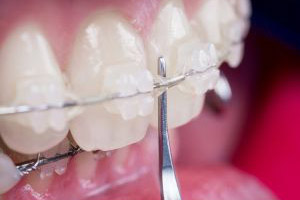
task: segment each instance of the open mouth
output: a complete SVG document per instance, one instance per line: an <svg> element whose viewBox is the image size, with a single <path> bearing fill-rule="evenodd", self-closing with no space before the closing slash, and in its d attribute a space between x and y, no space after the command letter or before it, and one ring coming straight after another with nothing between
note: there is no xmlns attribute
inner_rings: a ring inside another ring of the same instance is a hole
<svg viewBox="0 0 300 200"><path fill-rule="evenodd" d="M0 0L0 46L0 105L22 105L57 104L69 99L75 99L114 93L125 95L151 90L153 83L157 78L157 60L161 55L166 59L168 76L174 76L185 73L189 70L204 71L199 76L186 79L183 83L169 90L168 124L170 128L176 128L189 122L201 113L206 91L214 89L219 77L219 65L226 61L233 67L239 66L243 52L243 40L248 30L250 10L248 1L244 0L198 0L143 0L139 1L105 0L78 1L62 0L47 1L27 0ZM0 153L0 176L0 191L2 199L160 199L159 192L157 150L157 105L155 91L130 98L111 101L91 106L7 116L1 116L0 121L1 147L4 153ZM178 168L184 199L275 199L253 179L226 166L198 170ZM44 166L21 179L13 164L33 158L38 154L48 157L67 151L71 145L75 145L86 151L71 158Z"/></svg>

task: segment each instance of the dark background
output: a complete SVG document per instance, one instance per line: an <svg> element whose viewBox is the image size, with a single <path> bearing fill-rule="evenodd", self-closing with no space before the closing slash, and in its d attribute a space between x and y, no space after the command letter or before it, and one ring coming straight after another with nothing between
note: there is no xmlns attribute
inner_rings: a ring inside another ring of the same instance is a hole
<svg viewBox="0 0 300 200"><path fill-rule="evenodd" d="M252 0L253 15L252 16L252 24L253 28L261 29L267 34L280 40L299 50L300 48L300 1L298 0Z"/></svg>

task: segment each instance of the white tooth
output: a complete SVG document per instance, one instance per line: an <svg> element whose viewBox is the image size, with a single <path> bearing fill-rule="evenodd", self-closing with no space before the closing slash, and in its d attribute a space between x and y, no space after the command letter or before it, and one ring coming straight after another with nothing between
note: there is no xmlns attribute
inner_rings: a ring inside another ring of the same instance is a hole
<svg viewBox="0 0 300 200"><path fill-rule="evenodd" d="M129 95L138 92L151 91L153 82L151 74L146 69L144 48L142 39L124 18L113 12L104 12L90 18L84 25L80 31L76 40L67 72L71 87L75 94L81 97L92 96L104 94L118 93L122 95ZM152 111L153 103L153 98L149 95L142 96L119 100L87 108L77 117L72 120L70 127L72 135L81 148L88 150L110 150L122 147L138 141L144 137L149 123L149 115Z"/></svg>
<svg viewBox="0 0 300 200"><path fill-rule="evenodd" d="M238 0L237 3L237 8L240 15L244 18L249 18L251 15L251 4L250 0Z"/></svg>
<svg viewBox="0 0 300 200"><path fill-rule="evenodd" d="M210 44L204 44L197 40L193 40L186 43L179 47L178 54L178 64L177 66L178 72L183 65L186 72L193 68L194 71L203 72L203 73L188 78L181 84L177 87L183 92L199 95L204 95L207 90L213 89L219 77L219 71L216 66L218 62L218 57L217 59L216 51L214 45Z"/></svg>
<svg viewBox="0 0 300 200"><path fill-rule="evenodd" d="M40 178L43 179L46 177L51 176L54 172L59 175L62 175L66 170L69 159L64 159L53 163L51 163L41 167L41 169ZM55 156L56 154L60 154L65 153L68 151L70 146L67 138L65 138L62 142L49 150L46 150L48 151L42 153L42 156L47 158Z"/></svg>
<svg viewBox="0 0 300 200"><path fill-rule="evenodd" d="M38 27L32 24L25 24L25 25L17 27L15 31L11 33L3 44L0 54L0 78L1 82L0 87L0 105L21 105L26 104L30 105L51 104L60 104L64 99L65 88L62 75L57 62L51 49L45 37ZM0 121L0 131L3 139L9 147L19 152L24 153L31 154L46 150L54 146L64 139L68 131L66 113L63 111L54 110L41 113L22 114L17 116L2 117Z"/></svg>
<svg viewBox="0 0 300 200"><path fill-rule="evenodd" d="M230 26L229 25L226 33L229 41L231 41L233 43L237 43L242 41L242 40L246 35L248 30L247 23L247 22L241 19L239 20L235 20L237 21L232 22Z"/></svg>
<svg viewBox="0 0 300 200"><path fill-rule="evenodd" d="M204 36L204 40L211 43L220 44L224 42L224 38L226 35L224 36L224 27L226 30L226 26L231 22L238 18L237 17L234 10L232 5L226 0L206 0L199 10L197 15L195 19L196 29L198 29L201 35Z"/></svg>
<svg viewBox="0 0 300 200"><path fill-rule="evenodd" d="M218 10L219 14L220 19L219 17L220 22L222 25L226 25L231 22L236 20L238 17L233 6L226 0L218 0L219 1Z"/></svg>
<svg viewBox="0 0 300 200"><path fill-rule="evenodd" d="M169 90L168 91L168 124L169 128L174 128L185 124L190 121L194 118L198 116L198 115L201 111L203 107L204 99L204 95L197 95L184 92L183 92L176 87ZM157 126L157 115L154 116L153 124Z"/></svg>
<svg viewBox="0 0 300 200"><path fill-rule="evenodd" d="M11 159L6 155L0 152L0 190L0 194L3 194L8 191L17 184L17 183L20 179L20 175Z"/></svg>
<svg viewBox="0 0 300 200"><path fill-rule="evenodd" d="M196 75L192 77L187 78L187 80L179 86L180 91L188 93L190 93L198 95L203 95L209 90L215 89L214 88L219 78L219 70L214 68L206 71L204 74Z"/></svg>
<svg viewBox="0 0 300 200"><path fill-rule="evenodd" d="M190 41L185 43L181 45L178 49L177 69L177 73L182 73L192 69L199 72L203 72L209 68L217 65L218 63L218 59L216 54L216 50L214 46L215 45L200 42L199 40L192 40ZM184 67L184 69L181 68Z"/></svg>
<svg viewBox="0 0 300 200"><path fill-rule="evenodd" d="M147 42L147 48L148 52L149 62L148 66L152 74L157 74L157 61L159 56L164 56L168 65L168 69L167 74L170 75L175 73L176 67L170 68L170 63L174 64L172 60L176 59L176 44L190 36L191 32L189 24L184 12L182 4L180 0L168 0L161 8L151 30L151 34Z"/></svg>
<svg viewBox="0 0 300 200"><path fill-rule="evenodd" d="M201 60L198 59L200 54L202 55L202 52L197 50L201 49L201 47L192 44L193 38L198 41L195 36L185 15L182 2L178 0L169 0L163 4L154 23L149 37L147 41L147 48L149 59L149 63L148 67L153 74L157 74L157 58L163 55L166 60L167 68L167 76L173 76L179 73L182 73L194 66L195 62L201 62L201 66L197 65L200 68L197 70L205 70L213 59L211 60L206 56L207 60L201 55ZM203 95L197 95L193 93L184 92L177 86L168 91L168 124L170 128L173 128L185 124L193 118L197 116L201 110L203 103ZM157 101L155 107L155 113L153 114L151 123L153 126L157 126ZM180 53L181 46L185 46L185 43L189 43L192 47L182 51L190 51L183 55ZM189 55L193 47L197 48L195 57ZM189 58L186 58L187 54Z"/></svg>
<svg viewBox="0 0 300 200"><path fill-rule="evenodd" d="M216 43L220 43L222 39L220 23L219 18L220 18L219 5L219 0L205 0L201 6L195 18L194 26L201 36L209 42Z"/></svg>
<svg viewBox="0 0 300 200"><path fill-rule="evenodd" d="M239 44L232 45L229 50L229 54L227 58L227 60L228 64L232 67L238 67L241 62L243 57L244 51L244 45L243 43L239 43Z"/></svg>

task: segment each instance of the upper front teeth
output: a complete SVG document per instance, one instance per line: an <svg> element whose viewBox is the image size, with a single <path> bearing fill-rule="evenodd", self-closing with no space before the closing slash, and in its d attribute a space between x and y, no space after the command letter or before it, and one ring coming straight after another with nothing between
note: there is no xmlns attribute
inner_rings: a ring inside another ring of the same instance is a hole
<svg viewBox="0 0 300 200"><path fill-rule="evenodd" d="M186 74L191 72L202 72L195 76L186 78L185 81L168 92L169 98L168 110L169 114L169 127L173 128L185 124L198 115L202 108L204 99L204 95L207 90L213 89L219 78L219 64L226 59L230 65L237 66L241 61L243 46L241 41L248 27L249 7L246 1L206 0L202 2L198 12L191 23L186 17L181 0L166 0L162 4L145 44L140 36L127 20L116 12L107 12L97 13L88 18L80 28L68 61L65 73L67 79L64 80L55 57L45 36L35 24L26 24L19 27L6 39L0 53L0 105L39 105L43 104L60 105L64 102L69 93L76 97L83 98L96 96L100 94L117 94L121 96L140 95L125 99L120 99L89 107L85 107L82 112L69 122L70 112L66 110L52 110L44 112L29 113L18 116L6 116L0 119L0 132L3 139L10 148L22 153L32 154L47 150L61 142L66 136L70 128L73 137L80 147L86 150L109 150L122 147L138 141L143 138L150 122L155 126L157 125L157 113L153 113L155 104L152 92L154 83L153 78L157 73L157 59L162 55L166 60L168 77ZM67 82L69 87L64 87Z"/></svg>
<svg viewBox="0 0 300 200"><path fill-rule="evenodd" d="M79 96L93 96L103 93L118 93L122 95L129 95L138 92L151 91L153 86L153 82L151 74L146 69L146 60L143 43L141 38L126 20L121 16L114 12L104 12L91 17L79 31L69 65L67 69L67 76L70 82L71 88L74 93ZM93 107L86 108L82 114L72 120L70 124L70 129L75 140L84 150L109 150L122 147L140 140L145 135L149 122L149 116L152 112L153 99L150 93L145 95L128 99L118 100Z"/></svg>
<svg viewBox="0 0 300 200"><path fill-rule="evenodd" d="M116 93L122 96L128 96L137 94L141 93L142 94L153 91L153 79L151 73L147 69L143 69L133 63L133 64L126 65L110 66L105 70L104 75L103 87L102 89L103 93ZM121 113L124 120L132 119L138 116L147 116L152 113L153 105L154 101L152 96L148 95L141 96L135 97L129 99L123 100L113 100L112 102L106 103L105 107L111 112L116 114Z"/></svg>
<svg viewBox="0 0 300 200"><path fill-rule="evenodd" d="M154 23L151 33L147 42L147 47L149 58L149 62L148 66L153 74L157 71L156 66L157 58L162 55L165 57L167 66L167 75L170 76L187 72L191 70L202 72L213 66L215 69L213 82L218 78L218 60L214 46L209 45L200 38L193 30L184 12L182 2L178 0L174 0L170 1L166 1L162 7ZM198 79L192 79L188 78L182 86L176 86L168 92L169 97L168 112L169 113L168 122L169 127L172 128L182 125L186 123L198 115L202 107L202 103L204 98L203 94L209 89L212 89L213 83L206 83L212 80L199 76ZM157 126L157 114L155 113L152 120L152 125ZM196 80L201 80L194 84L190 84Z"/></svg>
<svg viewBox="0 0 300 200"><path fill-rule="evenodd" d="M49 45L45 37L38 27L32 24L26 24L19 27L12 33L8 37L2 47L0 55L0 78L1 82L0 87L0 104L5 105L18 105L27 104L32 105L54 103L62 103L66 92L62 75L57 62ZM68 131L66 115L65 111L61 110L54 110L41 113L33 113L16 116L3 117L0 121L0 126L1 136L8 146L19 152L31 154L43 151L52 147L64 139Z"/></svg>
<svg viewBox="0 0 300 200"><path fill-rule="evenodd" d="M234 0L230 1L226 0L204 0L201 4L199 10L194 18L192 23L200 36L207 42L214 43L217 47L219 51L219 56L226 60L233 67L238 66L241 60L242 54L242 48L232 50L232 45L241 43L247 32L249 27L249 23L248 19L251 11L249 1L245 0ZM235 57L233 62L231 57Z"/></svg>
<svg viewBox="0 0 300 200"><path fill-rule="evenodd" d="M181 45L178 50L178 53L177 58L178 56L177 69L178 73L182 73L182 71L187 72L187 71L192 69L199 72L203 72L209 68L212 67L216 67L219 62L218 59L215 47L213 44L206 44L197 40L193 40L188 42Z"/></svg>

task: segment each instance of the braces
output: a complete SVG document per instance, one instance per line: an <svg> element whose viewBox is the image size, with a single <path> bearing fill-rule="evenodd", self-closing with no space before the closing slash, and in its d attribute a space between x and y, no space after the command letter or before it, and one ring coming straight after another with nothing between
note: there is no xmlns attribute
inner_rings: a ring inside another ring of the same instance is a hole
<svg viewBox="0 0 300 200"><path fill-rule="evenodd" d="M40 153L38 154L36 159L31 160L20 163L16 166L16 169L18 169L20 175L22 176L27 175L31 172L38 169L40 167L51 163L56 162L60 160L65 159L69 157L72 157L79 153L84 152L80 147L76 147L72 146L71 147L68 152L61 154L56 154L55 156L47 158L46 157L42 157Z"/></svg>
<svg viewBox="0 0 300 200"><path fill-rule="evenodd" d="M104 96L100 96L74 101L67 101L60 105L43 105L33 106L25 105L13 107L0 107L0 116L12 115L20 113L39 112L46 111L52 109L62 109L70 107L81 106L85 106L92 105L105 102L111 100L117 99L128 98L143 94L150 93L154 91L150 91L145 93L137 92L136 94L125 96L118 95ZM36 159L31 160L20 163L19 162L16 166L21 176L26 175L44 165L51 163L70 157L72 157L79 153L84 152L80 147L76 146L71 145L71 146L68 152L61 154L57 154L52 157L42 157L41 154L38 154ZM204 73L215 66L211 66L206 70L201 72L197 71L191 70L183 75L170 78L159 77L161 78L155 82L153 86L154 90L160 89L161 92L164 92L168 89L172 87L177 85L182 82L187 78L195 75ZM215 90L215 93L210 101L213 105L216 100L219 102L227 102L230 98L231 94L231 90L227 80L225 76L221 73L220 78L225 85L220 86L219 90Z"/></svg>
<svg viewBox="0 0 300 200"><path fill-rule="evenodd" d="M118 93L107 95L99 95L92 97L85 98L72 100L67 100L62 103L56 104L44 104L33 106L28 105L8 106L0 106L0 116L19 114L24 113L37 112L41 112L49 110L57 109L61 109L73 107L81 107L91 105L98 104L113 100L120 99L129 98L144 94L148 94L153 92L158 89L162 90L161 92L165 91L170 88L177 85L185 80L186 78L202 74L216 66L212 66L203 71L199 71L191 70L181 75L169 78L162 78L155 80L153 86L153 90L142 92L137 91L133 94L127 95L122 95Z"/></svg>

